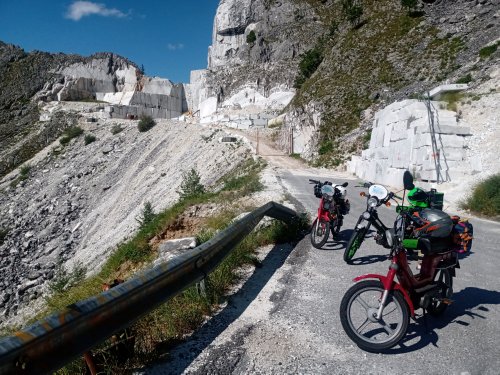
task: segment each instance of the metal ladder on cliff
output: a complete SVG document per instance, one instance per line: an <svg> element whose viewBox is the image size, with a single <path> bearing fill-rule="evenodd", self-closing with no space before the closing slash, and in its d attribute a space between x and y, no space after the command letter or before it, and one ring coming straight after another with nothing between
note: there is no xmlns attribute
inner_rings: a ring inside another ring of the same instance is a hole
<svg viewBox="0 0 500 375"><path fill-rule="evenodd" d="M436 172L436 183L445 182L445 180L442 175L442 169L440 159L440 151L437 144L435 128L435 120L433 108L434 108L431 102L430 92L428 92L424 100L427 109L429 121L429 126L431 138L432 152L432 158L433 156Z"/></svg>

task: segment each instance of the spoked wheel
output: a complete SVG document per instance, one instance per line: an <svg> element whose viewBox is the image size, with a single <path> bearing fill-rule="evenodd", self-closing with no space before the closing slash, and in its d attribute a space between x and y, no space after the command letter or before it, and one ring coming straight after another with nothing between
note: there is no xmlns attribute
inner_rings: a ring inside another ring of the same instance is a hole
<svg viewBox="0 0 500 375"><path fill-rule="evenodd" d="M355 230L348 243L344 252L344 261L348 263L350 263L356 252L359 248L364 240L365 236L367 232L367 227L359 229L355 229Z"/></svg>
<svg viewBox="0 0 500 375"><path fill-rule="evenodd" d="M342 300L340 308L340 315L342 326L349 337L363 350L376 353L392 347L402 339L406 333L409 322L409 309L401 293L397 290L390 293L380 319L375 318L384 292L383 284L377 280L365 280L356 284L347 291Z"/></svg>
<svg viewBox="0 0 500 375"><path fill-rule="evenodd" d="M320 249L327 241L329 236L330 228L330 223L322 219L315 219L312 225L311 234L311 242L314 247Z"/></svg>
<svg viewBox="0 0 500 375"><path fill-rule="evenodd" d="M449 269L437 269L434 279L434 282L440 284L439 291L437 297L432 299L427 307L427 311L430 315L435 316L441 315L447 308L448 304L443 301L443 299L450 299L453 293L452 284L452 277Z"/></svg>

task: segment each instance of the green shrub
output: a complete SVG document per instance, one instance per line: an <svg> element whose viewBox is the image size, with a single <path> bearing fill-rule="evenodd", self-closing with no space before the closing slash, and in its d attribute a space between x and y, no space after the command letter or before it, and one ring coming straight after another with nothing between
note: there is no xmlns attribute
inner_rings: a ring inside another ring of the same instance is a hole
<svg viewBox="0 0 500 375"><path fill-rule="evenodd" d="M318 151L319 155L324 155L333 152L334 148L334 146L332 142L330 141L325 141L321 143L319 148Z"/></svg>
<svg viewBox="0 0 500 375"><path fill-rule="evenodd" d="M60 144L65 145L72 141L70 140L79 136L84 133L83 129L77 126L73 126L68 128L63 132L63 136L60 140Z"/></svg>
<svg viewBox="0 0 500 375"><path fill-rule="evenodd" d="M446 109L457 112L458 108L458 103L464 98L464 94L460 92L449 92L442 94L440 99L441 101L445 101L447 103L446 108Z"/></svg>
<svg viewBox="0 0 500 375"><path fill-rule="evenodd" d="M254 31L255 30L251 30L247 36L246 38L246 42L249 44L253 44L256 40L257 39L256 34Z"/></svg>
<svg viewBox="0 0 500 375"><path fill-rule="evenodd" d="M458 84L466 84L471 82L472 81L472 77L470 73L467 74L467 75L460 78L455 82Z"/></svg>
<svg viewBox="0 0 500 375"><path fill-rule="evenodd" d="M124 130L121 126L120 124L116 124L112 127L111 132L114 136L115 135L119 133Z"/></svg>
<svg viewBox="0 0 500 375"><path fill-rule="evenodd" d="M358 26L361 18L363 14L363 9L362 4L360 0L342 0L342 5L343 13L346 19L354 26Z"/></svg>
<svg viewBox="0 0 500 375"><path fill-rule="evenodd" d="M499 42L496 43L491 45L483 48L479 51L479 56L480 54L481 59L485 59L492 55L497 50L499 43Z"/></svg>
<svg viewBox="0 0 500 375"><path fill-rule="evenodd" d="M401 5L406 8L407 8L409 15L413 9L414 10L418 3L418 0L401 0Z"/></svg>
<svg viewBox="0 0 500 375"><path fill-rule="evenodd" d="M317 69L323 60L323 53L322 49L321 44L314 48L304 53L301 60L299 64L299 73L295 81L294 86L296 88L300 88L305 81L312 76L312 75Z"/></svg>
<svg viewBox="0 0 500 375"><path fill-rule="evenodd" d="M372 130L370 129L371 130L367 130L367 131L363 136L363 147L364 149L368 149L371 140Z"/></svg>
<svg viewBox="0 0 500 375"><path fill-rule="evenodd" d="M500 174L496 174L479 183L474 189L472 194L462 206L464 208L489 216L496 216L500 215Z"/></svg>
<svg viewBox="0 0 500 375"><path fill-rule="evenodd" d="M20 170L20 174L19 178L20 180L24 180L28 179L30 170L32 169L31 165L27 164L23 166L22 166Z"/></svg>
<svg viewBox="0 0 500 375"><path fill-rule="evenodd" d="M85 134L84 141L85 145L87 145L95 141L96 141L96 137L95 136L91 134L87 134L86 136Z"/></svg>
<svg viewBox="0 0 500 375"><path fill-rule="evenodd" d="M87 269L78 262L73 268L71 272L67 270L61 265L57 268L55 276L53 280L49 283L49 288L52 293L61 293L67 289L72 287L76 285L85 279Z"/></svg>
<svg viewBox="0 0 500 375"><path fill-rule="evenodd" d="M148 201L144 203L144 207L140 218L136 218L136 221L139 222L141 228L145 227L146 226L152 222L156 216L153 209L151 202Z"/></svg>
<svg viewBox="0 0 500 375"><path fill-rule="evenodd" d="M180 196L181 199L185 199L193 197L202 196L205 192L205 187L200 182L200 177L197 171L193 167L191 170L184 173L183 176L183 180L181 183L180 188L177 192Z"/></svg>
<svg viewBox="0 0 500 375"><path fill-rule="evenodd" d="M151 116L145 115L146 116L142 116L138 124L138 130L141 132L145 132L151 129L152 128L157 124Z"/></svg>
<svg viewBox="0 0 500 375"><path fill-rule="evenodd" d="M0 228L0 245L2 245L3 244L8 233L8 229Z"/></svg>

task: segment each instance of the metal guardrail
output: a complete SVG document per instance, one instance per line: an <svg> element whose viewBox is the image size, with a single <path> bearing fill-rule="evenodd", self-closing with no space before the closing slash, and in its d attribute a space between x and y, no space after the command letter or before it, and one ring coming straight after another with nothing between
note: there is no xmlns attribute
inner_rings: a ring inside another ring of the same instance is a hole
<svg viewBox="0 0 500 375"><path fill-rule="evenodd" d="M0 340L0 374L39 374L55 371L71 360L100 343L116 332L127 327L139 318L182 291L192 284L205 278L259 222L263 217L267 216L287 222L292 222L299 218L295 211L274 202L270 202L253 211L205 243L168 262L142 272L128 281L98 295L71 305L61 312L54 314L11 336Z"/></svg>

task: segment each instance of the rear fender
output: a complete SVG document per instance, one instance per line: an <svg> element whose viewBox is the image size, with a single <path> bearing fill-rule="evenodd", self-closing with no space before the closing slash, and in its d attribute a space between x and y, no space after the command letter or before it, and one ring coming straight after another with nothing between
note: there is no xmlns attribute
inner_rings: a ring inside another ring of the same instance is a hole
<svg viewBox="0 0 500 375"><path fill-rule="evenodd" d="M400 284L396 282L392 282L392 288L399 291L403 294L403 296L409 307L411 316L413 318L415 317L414 310L414 306L412 301L409 295L406 290L402 288ZM359 276L353 279L354 282L358 282L362 280L369 279L378 279L383 285L387 285L389 279L385 276L376 274L364 274L366 275Z"/></svg>

